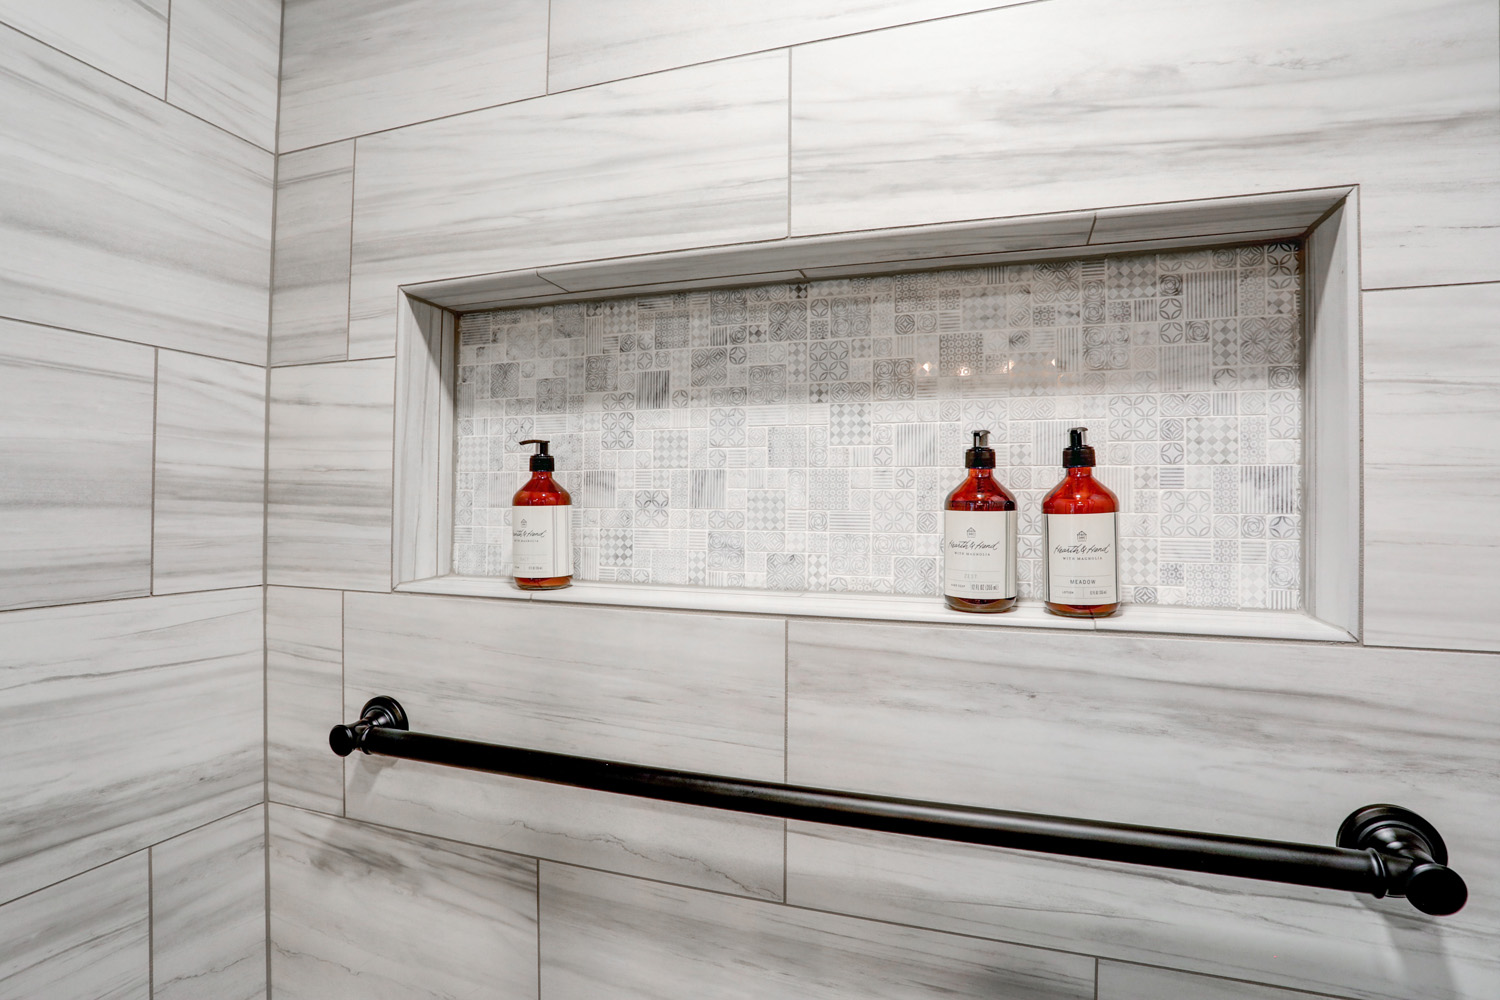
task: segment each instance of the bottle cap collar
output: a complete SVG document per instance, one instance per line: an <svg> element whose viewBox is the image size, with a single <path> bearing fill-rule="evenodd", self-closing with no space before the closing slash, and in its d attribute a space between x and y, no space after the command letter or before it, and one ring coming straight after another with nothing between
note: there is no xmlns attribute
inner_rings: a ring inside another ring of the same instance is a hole
<svg viewBox="0 0 1500 1000"><path fill-rule="evenodd" d="M972 432L973 440L973 446L965 452L965 467L972 469L979 468L994 469L996 462L995 451L989 447L988 442L990 432L986 430L977 430Z"/></svg>
<svg viewBox="0 0 1500 1000"><path fill-rule="evenodd" d="M532 444L537 445L537 451L529 459L531 472L544 471L552 472L555 468L555 457L548 454L549 441L542 439L526 439L518 442L523 445Z"/></svg>
<svg viewBox="0 0 1500 1000"><path fill-rule="evenodd" d="M1086 467L1092 467L1096 464L1094 448L1085 444L1086 427L1076 427L1069 430L1070 442L1063 452L1063 464L1065 468Z"/></svg>

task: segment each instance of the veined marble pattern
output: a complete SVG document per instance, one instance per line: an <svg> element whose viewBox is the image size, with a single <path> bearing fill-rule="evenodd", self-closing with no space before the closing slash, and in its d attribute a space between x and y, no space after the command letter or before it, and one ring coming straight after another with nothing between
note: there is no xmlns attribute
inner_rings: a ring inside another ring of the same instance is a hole
<svg viewBox="0 0 1500 1000"><path fill-rule="evenodd" d="M773 781L783 779L785 626L781 620L707 615L678 615L614 609L540 606L459 598L349 593L345 598L345 713L353 719L367 698L380 693L400 699L418 730L551 751Z"/></svg>
<svg viewBox="0 0 1500 1000"><path fill-rule="evenodd" d="M1491 280L1500 275L1500 174L1491 169L1500 140L1500 96L1495 85L1500 49L1491 0L1369 4L1358 0L1314 4L1265 0L1223 6L1164 0L1122 5L1109 0L1019 6L808 45L793 50L792 233L800 234L1272 191L1360 183L1365 288Z"/></svg>
<svg viewBox="0 0 1500 1000"><path fill-rule="evenodd" d="M532 856L735 895L777 900L783 896L785 834L782 820L679 805L433 765L358 755L348 764L347 811L350 818ZM414 728L445 732L420 721Z"/></svg>
<svg viewBox="0 0 1500 1000"><path fill-rule="evenodd" d="M1489 709L1500 686L1491 657L1298 644L1013 634L1002 647L971 631L793 622L789 638L788 781L884 794L1312 843L1330 843L1345 814L1364 803L1393 801L1423 812L1443 830L1455 864L1473 886L1500 877L1500 839L1489 820L1500 780L1500 724ZM1094 955L1379 1000L1477 1000L1490 994L1500 971L1493 944L1500 908L1480 892L1461 914L1438 922L1411 916L1400 901L1380 902L1328 891L837 831L794 822L788 830L788 902L1047 947L1074 948L1082 940Z"/></svg>
<svg viewBox="0 0 1500 1000"><path fill-rule="evenodd" d="M541 993L552 1000L667 1000L713 998L755 1000L913 1000L917 998L967 998L991 1000L1094 1000L1094 961L1088 957L999 944L712 894L545 863L541 864Z"/></svg>
<svg viewBox="0 0 1500 1000"><path fill-rule="evenodd" d="M1005 5L1003 0L774 0L753 4L727 0L698 0L689 4L663 4L654 0L612 0L607 18L591 0L552 0L549 36L548 86L552 92L604 81L798 43Z"/></svg>
<svg viewBox="0 0 1500 1000"><path fill-rule="evenodd" d="M278 368L272 370L268 483L268 583L281 585L390 590L391 568L393 361L383 360Z"/></svg>
<svg viewBox="0 0 1500 1000"><path fill-rule="evenodd" d="M144 595L150 591L152 483L151 476L154 351L142 346L0 319L0 494L0 609Z"/></svg>
<svg viewBox="0 0 1500 1000"><path fill-rule="evenodd" d="M347 354L350 239L354 157L353 140L282 155L278 160L275 265L272 289L271 364L278 365L344 360Z"/></svg>
<svg viewBox="0 0 1500 1000"><path fill-rule="evenodd" d="M262 801L262 619L259 587L176 596L10 612L0 616L0 697L7 708L5 765L0 774L0 901L9 899Z"/></svg>
<svg viewBox="0 0 1500 1000"><path fill-rule="evenodd" d="M169 0L133 0L127 4L109 0L0 0L0 21L160 99L164 94L167 66Z"/></svg>
<svg viewBox="0 0 1500 1000"><path fill-rule="evenodd" d="M1175 970L1107 961L1101 961L1098 970L1098 1000L1216 1000L1311 1000L1306 993L1289 991L1248 982L1196 975Z"/></svg>
<svg viewBox="0 0 1500 1000"><path fill-rule="evenodd" d="M266 598L268 799L331 814L343 813L343 763L328 750L327 733L343 715L342 594L336 591L269 587Z"/></svg>
<svg viewBox="0 0 1500 1000"><path fill-rule="evenodd" d="M169 102L208 120L268 150L275 150L282 5L278 0L172 0L170 12L170 56L166 97Z"/></svg>
<svg viewBox="0 0 1500 1000"><path fill-rule="evenodd" d="M263 578L263 545L266 376L264 368L163 350L159 355L157 375L153 573L153 592L166 593L260 585Z"/></svg>
<svg viewBox="0 0 1500 1000"><path fill-rule="evenodd" d="M459 330L453 566L460 574L510 576L511 497L528 476L526 438L549 438L574 507L576 578L817 592L940 593L942 501L959 482L970 430L989 429L999 478L1020 507L1018 577L1023 598L1042 595L1042 498L1062 477L1061 457L1069 426L1088 425L1104 481L1121 499L1119 566L1122 595L1130 603L1292 610L1301 606L1302 333L1300 256L1296 244L1273 244L772 285L463 314Z"/></svg>
<svg viewBox="0 0 1500 1000"><path fill-rule="evenodd" d="M1458 287L1383 291L1364 295L1365 363L1365 627L1366 641L1374 644L1500 650L1500 624L1489 610L1499 593L1493 556L1500 543L1500 484L1494 471L1500 457L1500 336L1496 336L1496 316L1500 314L1500 284Z"/></svg>
<svg viewBox="0 0 1500 1000"><path fill-rule="evenodd" d="M355 995L380 1000L493 996L521 1000L537 996L537 937L536 862L493 851L271 805L272 994L280 1000L321 1000Z"/></svg>
<svg viewBox="0 0 1500 1000"><path fill-rule="evenodd" d="M292 150L543 94L546 90L548 7L546 0L515 0L501 4L475 0L426 0L418 5L399 0L289 0L285 6L286 27L281 82L280 149Z"/></svg>
<svg viewBox="0 0 1500 1000"><path fill-rule="evenodd" d="M265 362L266 308L271 238L272 155L8 29L0 27L0 108L0 176L7 178L6 212L0 218L0 308L9 317L257 364Z"/></svg>
<svg viewBox="0 0 1500 1000"><path fill-rule="evenodd" d="M149 883L147 854L142 851L87 872L0 907L0 995L10 1000L60 1000L77 997L92 1000L150 1000Z"/></svg>
<svg viewBox="0 0 1500 1000"><path fill-rule="evenodd" d="M355 199L349 357L369 357L393 354L398 284L596 258L782 237L787 233L787 53L774 52L657 74L450 118L359 139Z"/></svg>
<svg viewBox="0 0 1500 1000"><path fill-rule="evenodd" d="M152 856L154 1000L264 1000L266 994L265 807L256 806L152 847Z"/></svg>

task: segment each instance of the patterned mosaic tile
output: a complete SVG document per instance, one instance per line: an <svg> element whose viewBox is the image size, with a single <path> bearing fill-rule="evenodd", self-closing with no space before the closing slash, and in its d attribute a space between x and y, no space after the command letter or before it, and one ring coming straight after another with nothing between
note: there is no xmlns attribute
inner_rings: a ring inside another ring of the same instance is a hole
<svg viewBox="0 0 1500 1000"><path fill-rule="evenodd" d="M1086 424L1101 461L1097 476L1121 497L1121 588L1126 601L1215 607L1299 608L1302 428L1301 260L1296 244L1273 244L742 288L468 314L460 318L454 564L460 574L509 575L510 497L526 477L527 437L551 438L561 481L575 499L575 567L578 578L729 587L938 595L941 501L959 480L969 430L988 428L1001 456L998 476L1021 504L1019 574L1022 596L1037 597L1041 578L1039 501L1061 476L1059 462L1067 427Z"/></svg>

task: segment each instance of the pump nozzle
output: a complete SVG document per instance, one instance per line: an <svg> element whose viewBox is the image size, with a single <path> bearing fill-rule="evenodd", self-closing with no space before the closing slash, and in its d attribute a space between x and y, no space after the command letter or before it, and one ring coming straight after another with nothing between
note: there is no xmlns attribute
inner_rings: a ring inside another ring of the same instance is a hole
<svg viewBox="0 0 1500 1000"><path fill-rule="evenodd" d="M989 447L988 441L990 432L986 430L976 430L972 432L973 446L966 451L965 464L967 468L995 468L995 451Z"/></svg>
<svg viewBox="0 0 1500 1000"><path fill-rule="evenodd" d="M1084 467L1091 467L1095 465L1095 450L1085 443L1086 427L1074 427L1069 430L1070 441L1063 453L1063 464L1065 468Z"/></svg>
<svg viewBox="0 0 1500 1000"><path fill-rule="evenodd" d="M549 441L542 439L527 439L517 442L522 445L533 444L537 445L537 450L530 458L530 471L553 471L555 467L555 458L548 454Z"/></svg>

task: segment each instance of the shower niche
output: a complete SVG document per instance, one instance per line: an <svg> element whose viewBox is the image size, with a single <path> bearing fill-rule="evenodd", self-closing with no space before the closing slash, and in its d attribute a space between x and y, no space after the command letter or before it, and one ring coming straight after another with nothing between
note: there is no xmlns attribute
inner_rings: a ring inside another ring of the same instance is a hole
<svg viewBox="0 0 1500 1000"><path fill-rule="evenodd" d="M932 226L553 266L405 287L398 335L395 578L397 590L532 600L968 624L1349 640L1359 633L1358 345L1353 188L1332 189ZM1100 457L1099 477L1120 497L1120 615L1077 623L1041 610L1039 500L1056 481L1067 427L1087 425ZM1019 499L1021 606L1006 615L977 616L946 610L939 595L941 500L961 476L963 444L972 430L989 429L998 449L997 475ZM520 592L509 580L509 498L527 474L523 438L551 438L562 484L574 495L575 586L546 594Z"/></svg>

